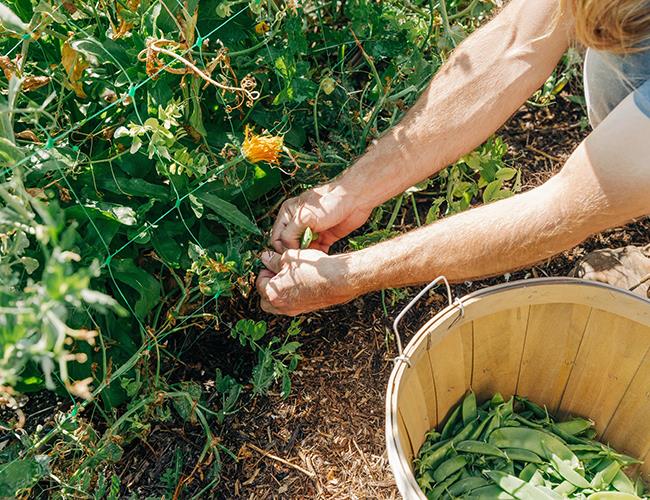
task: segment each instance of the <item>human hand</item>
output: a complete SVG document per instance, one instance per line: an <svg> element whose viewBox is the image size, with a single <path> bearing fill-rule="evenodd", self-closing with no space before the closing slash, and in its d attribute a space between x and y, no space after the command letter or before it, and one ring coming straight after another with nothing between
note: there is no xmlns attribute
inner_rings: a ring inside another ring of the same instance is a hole
<svg viewBox="0 0 650 500"><path fill-rule="evenodd" d="M282 255L269 250L262 254L261 259L266 268L259 273L257 280L257 288L261 296L261 308L269 313L293 316L349 301L357 295L352 285L346 277L349 270L347 255L330 256L318 250L308 249L306 250L288 250Z"/></svg>
<svg viewBox="0 0 650 500"><path fill-rule="evenodd" d="M371 213L372 209L360 205L358 197L351 194L338 187L330 185L323 185L304 192L299 196L286 200L281 207L271 233L271 243L276 252L281 254L290 249L299 249L302 236L308 227L318 235L317 239L311 243L310 248L324 252L328 252L331 245L365 223Z"/></svg>

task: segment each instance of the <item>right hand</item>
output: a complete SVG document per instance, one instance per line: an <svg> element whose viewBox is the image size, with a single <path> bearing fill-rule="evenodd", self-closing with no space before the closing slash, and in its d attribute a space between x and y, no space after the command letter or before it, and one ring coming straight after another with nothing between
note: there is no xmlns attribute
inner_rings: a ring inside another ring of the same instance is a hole
<svg viewBox="0 0 650 500"><path fill-rule="evenodd" d="M372 208L359 207L359 198L330 185L323 185L304 192L299 196L286 200L281 207L271 233L271 243L276 252L281 254L290 249L299 249L302 235L309 226L319 237L311 243L310 248L327 252L332 244L350 233L364 224L370 215Z"/></svg>

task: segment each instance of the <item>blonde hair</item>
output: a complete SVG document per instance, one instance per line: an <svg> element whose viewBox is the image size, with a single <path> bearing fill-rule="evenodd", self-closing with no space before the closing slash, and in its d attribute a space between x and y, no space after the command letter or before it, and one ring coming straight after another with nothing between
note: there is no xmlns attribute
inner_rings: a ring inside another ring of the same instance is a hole
<svg viewBox="0 0 650 500"><path fill-rule="evenodd" d="M639 52L650 48L650 0L560 0L561 14L570 14L574 19L578 41L591 48L617 53Z"/></svg>

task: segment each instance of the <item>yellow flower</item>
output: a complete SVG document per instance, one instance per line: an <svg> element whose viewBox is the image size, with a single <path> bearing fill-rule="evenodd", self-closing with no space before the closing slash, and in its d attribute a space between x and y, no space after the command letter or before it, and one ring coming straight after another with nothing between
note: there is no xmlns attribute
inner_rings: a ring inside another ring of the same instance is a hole
<svg viewBox="0 0 650 500"><path fill-rule="evenodd" d="M283 147L283 136L261 135L254 134L252 127L246 125L244 133L245 137L242 147L242 151L246 159L252 163L257 163L261 161L275 164L279 164L279 155Z"/></svg>
<svg viewBox="0 0 650 500"><path fill-rule="evenodd" d="M263 35L269 31L270 27L269 23L265 21L260 21L262 22L257 23L255 27L255 32L259 35Z"/></svg>

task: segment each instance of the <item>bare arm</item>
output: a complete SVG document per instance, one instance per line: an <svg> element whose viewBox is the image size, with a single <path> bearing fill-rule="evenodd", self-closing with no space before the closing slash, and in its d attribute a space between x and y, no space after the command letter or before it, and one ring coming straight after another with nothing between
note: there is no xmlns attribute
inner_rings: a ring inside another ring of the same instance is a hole
<svg viewBox="0 0 650 500"><path fill-rule="evenodd" d="M326 251L332 243L363 224L373 208L448 165L479 145L498 129L547 78L568 46L569 34L566 20L554 27L553 22L558 4L557 0L512 0L508 6L487 25L472 35L458 47L417 102L400 123L369 148L366 154L337 179L286 202L281 209L272 233L272 243L277 252L298 247L299 238L308 226L322 235L314 247Z"/></svg>
<svg viewBox="0 0 650 500"><path fill-rule="evenodd" d="M276 276L262 284L263 306L274 312L294 314L342 302L368 291L425 282L442 275L455 282L500 273L535 263L573 246L592 234L650 213L650 142L650 118L635 105L633 97L629 96L576 150L560 173L538 188L519 195L465 212L361 251L341 255L329 256L315 250L287 251L281 259L279 255L265 257Z"/></svg>
<svg viewBox="0 0 650 500"><path fill-rule="evenodd" d="M459 46L403 120L370 148L368 152L334 183L346 190L362 194L363 201L373 208L440 170L481 144L498 129L547 78L569 45L569 31L564 23L552 27L558 0L513 0L499 15Z"/></svg>

